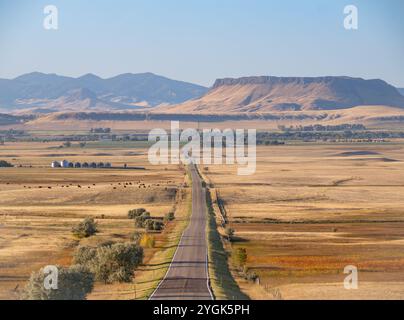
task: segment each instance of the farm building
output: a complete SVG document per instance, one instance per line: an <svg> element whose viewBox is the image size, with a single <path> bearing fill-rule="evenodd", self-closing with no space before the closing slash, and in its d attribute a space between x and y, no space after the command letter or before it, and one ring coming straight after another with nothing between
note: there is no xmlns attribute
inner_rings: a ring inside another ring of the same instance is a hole
<svg viewBox="0 0 404 320"><path fill-rule="evenodd" d="M68 168L69 166L69 162L66 160L64 160L60 162L60 166L63 168Z"/></svg>
<svg viewBox="0 0 404 320"><path fill-rule="evenodd" d="M107 162L106 163L102 162L97 163L95 162L88 163L88 162L81 163L79 162L70 162L66 160L62 160L64 161L54 161L51 163L51 167L54 168L112 168L112 167L111 163Z"/></svg>
<svg viewBox="0 0 404 320"><path fill-rule="evenodd" d="M51 167L54 168L60 168L61 166L60 162L56 161L54 161L51 163Z"/></svg>

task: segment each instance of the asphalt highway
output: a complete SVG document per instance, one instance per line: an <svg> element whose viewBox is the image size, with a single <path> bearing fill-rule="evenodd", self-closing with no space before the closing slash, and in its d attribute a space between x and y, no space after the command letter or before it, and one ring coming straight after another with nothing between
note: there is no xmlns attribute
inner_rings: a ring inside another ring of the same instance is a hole
<svg viewBox="0 0 404 320"><path fill-rule="evenodd" d="M192 213L189 225L183 234L169 268L164 278L150 298L152 300L212 300L213 298L209 285L207 249L206 232L207 215L206 200L206 191L202 186L202 181L193 165L190 169L193 183L192 188Z"/></svg>

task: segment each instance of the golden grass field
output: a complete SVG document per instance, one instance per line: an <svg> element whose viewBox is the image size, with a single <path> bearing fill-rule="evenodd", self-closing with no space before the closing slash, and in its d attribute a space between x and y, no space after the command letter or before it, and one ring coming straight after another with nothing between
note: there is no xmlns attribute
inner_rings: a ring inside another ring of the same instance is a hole
<svg viewBox="0 0 404 320"><path fill-rule="evenodd" d="M31 272L47 265L70 265L71 255L78 244L94 244L109 240L120 242L129 241L135 229L132 221L127 218L127 210L144 206L154 217L162 217L172 209L177 207L176 191L180 190L185 199L187 192L183 190L185 172L183 168L178 166L150 166L147 159L147 149L127 147L123 144L112 149L101 144L90 144L85 148L76 147L60 149L55 148L61 143L25 143L7 143L0 148L0 158L22 167L8 168L0 168L0 299L17 299L19 294ZM51 160L63 160L80 161L111 162L113 166L120 167L125 163L130 167L142 167L146 170L118 169L50 169ZM178 219L169 225L166 232L156 236L156 249L145 249L145 268L156 252L170 243L167 234L182 225L187 213L181 203L176 213ZM99 232L96 236L78 241L72 236L70 228L87 216L95 217L99 225ZM120 299L135 299L134 293L120 292L124 285L113 286L112 294L106 286L97 284L93 295L88 298L103 299L111 298ZM157 272L148 277L152 285L161 275ZM151 289L144 288L144 295Z"/></svg>
<svg viewBox="0 0 404 320"><path fill-rule="evenodd" d="M254 299L404 299L404 148L404 144L399 141L388 144L304 144L258 147L256 175L244 177L236 175L237 166L210 166L200 171L213 185L229 216L231 227L236 230L236 241L228 248L247 247L248 255L247 267L260 276L261 285L249 283L233 273L243 292ZM95 244L108 240L120 242L129 241L135 229L132 222L126 216L129 209L143 207L159 218L174 208L176 212L176 220L168 225L163 233L156 235L156 248L145 250L144 265L137 270L135 282L131 284L96 285L88 299L145 299L151 293L165 273L174 252L180 236L188 221L190 197L189 180L183 167L171 165L163 166L150 166L147 159L147 146L143 143L88 143L86 147L57 148L61 143L7 143L0 148L0 158L13 163L17 168L0 168L0 299L18 299L19 293L32 272L46 265L70 265L73 251L80 244ZM94 216L98 222L100 231L97 235L88 239L78 240L71 235L71 227L87 216ZM111 162L115 169L50 169L51 160L63 160L87 162ZM359 270L359 290L346 290L343 285L344 277L343 270L346 265L356 265ZM145 170L121 169L125 163L130 167L139 167ZM233 283L230 295L224 291L223 296L229 298L236 290ZM224 281L218 278L215 285L220 286Z"/></svg>
<svg viewBox="0 0 404 320"><path fill-rule="evenodd" d="M254 176L237 176L236 166L209 166L204 172L224 203L231 225L235 230L236 241L232 244L232 248L243 247L247 249L248 256L247 267L259 275L261 284L253 284L237 277L241 289L253 299L404 299L404 144L399 141L391 144L357 144L345 145L305 144L258 148L257 171ZM345 290L343 283L346 276L343 272L346 265L358 266L359 273L359 290Z"/></svg>

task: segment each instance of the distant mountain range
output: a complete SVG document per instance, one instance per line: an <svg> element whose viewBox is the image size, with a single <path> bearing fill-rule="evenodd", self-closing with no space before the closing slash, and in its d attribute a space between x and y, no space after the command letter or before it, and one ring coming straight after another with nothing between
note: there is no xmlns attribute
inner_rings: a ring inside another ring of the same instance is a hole
<svg viewBox="0 0 404 320"><path fill-rule="evenodd" d="M0 112L4 114L12 113L16 116L31 114L67 113L69 112L78 113L86 112L97 113L119 113L129 111L158 114L184 115L201 114L213 114L247 116L291 112L301 116L304 112L348 109L359 106L382 106L404 108L404 89L397 89L381 80L365 80L360 78L342 77L276 77L264 76L218 79L210 89L194 84L173 80L150 73L134 74L123 74L112 78L104 79L90 73L78 78L33 72L10 80L0 79ZM4 121L21 121L21 119L11 119L6 117Z"/></svg>
<svg viewBox="0 0 404 320"><path fill-rule="evenodd" d="M404 108L404 98L396 88L381 80L365 80L360 78L340 77L274 77L263 76L259 77L247 77L235 79L230 78L217 80L213 87L202 97L176 105L160 107L153 112L176 113L263 113L279 112L346 109L358 106L373 106L377 105Z"/></svg>
<svg viewBox="0 0 404 320"><path fill-rule="evenodd" d="M134 74L122 74L112 78L104 79L92 74L88 74L78 78L67 77L54 74L47 74L35 72L20 76L14 79L0 79L0 109L5 112L23 109L46 113L57 111L110 110L122 110L152 107L163 104L177 104L201 96L206 92L207 88L198 85L170 79L150 73Z"/></svg>

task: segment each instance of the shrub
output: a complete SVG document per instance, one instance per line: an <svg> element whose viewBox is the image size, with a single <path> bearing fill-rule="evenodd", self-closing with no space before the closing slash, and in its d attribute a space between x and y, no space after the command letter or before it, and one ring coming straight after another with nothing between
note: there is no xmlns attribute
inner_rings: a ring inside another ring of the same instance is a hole
<svg viewBox="0 0 404 320"><path fill-rule="evenodd" d="M110 247L101 247L97 248L97 253L95 258L91 264L91 271L93 271L97 280L104 281L105 283L120 282L131 282L134 275L134 271L138 265L142 263L143 259L143 249L135 244L129 243L124 244L116 244Z"/></svg>
<svg viewBox="0 0 404 320"><path fill-rule="evenodd" d="M164 226L164 223L160 221L156 220L154 220L153 223L153 230L158 231L159 231L163 230Z"/></svg>
<svg viewBox="0 0 404 320"><path fill-rule="evenodd" d="M12 167L14 166L10 163L6 161L2 160L0 160L0 167Z"/></svg>
<svg viewBox="0 0 404 320"><path fill-rule="evenodd" d="M121 282L131 282L133 278L134 269L143 262L143 248L133 243L119 243L108 246L98 246L97 248L85 247L79 247L74 254L74 262L80 264L95 275L96 280L103 281L104 283Z"/></svg>
<svg viewBox="0 0 404 320"><path fill-rule="evenodd" d="M143 212L141 215L134 218L135 223L135 227L139 228L143 228L146 227L146 223L151 217L149 212Z"/></svg>
<svg viewBox="0 0 404 320"><path fill-rule="evenodd" d="M225 229L225 233L227 237L228 240L231 241L232 241L233 237L235 232L234 229L231 228L227 226Z"/></svg>
<svg viewBox="0 0 404 320"><path fill-rule="evenodd" d="M233 262L238 268L242 269L245 267L247 260L247 250L244 248L238 248L233 252L232 256Z"/></svg>
<svg viewBox="0 0 404 320"><path fill-rule="evenodd" d="M88 267L89 267L89 263L94 259L97 253L97 249L92 247L85 246L81 246L76 249L76 250L73 256L73 263L75 264L82 265Z"/></svg>
<svg viewBox="0 0 404 320"><path fill-rule="evenodd" d="M73 235L79 238L85 238L89 237L93 235L97 232L97 224L94 219L94 218L87 217L81 222L76 226L72 228Z"/></svg>
<svg viewBox="0 0 404 320"><path fill-rule="evenodd" d="M256 282L258 278L258 275L254 272L250 273L248 273L247 276L247 280L252 282Z"/></svg>
<svg viewBox="0 0 404 320"><path fill-rule="evenodd" d="M159 231L163 229L164 225L161 221L156 220L152 220L150 219L146 221L145 222L145 227L147 231Z"/></svg>
<svg viewBox="0 0 404 320"><path fill-rule="evenodd" d="M147 231L153 231L154 229L154 221L152 220L147 220L146 222L145 220L144 226Z"/></svg>
<svg viewBox="0 0 404 320"><path fill-rule="evenodd" d="M94 283L94 275L82 266L75 265L68 268L62 267L58 267L58 289L45 289L44 283L47 275L44 273L44 269L42 269L37 272L32 273L23 293L22 298L26 300L85 300L87 295L92 291Z"/></svg>
<svg viewBox="0 0 404 320"><path fill-rule="evenodd" d="M175 218L175 214L174 212L170 212L166 214L164 218L164 221L167 222L173 221Z"/></svg>
<svg viewBox="0 0 404 320"><path fill-rule="evenodd" d="M143 235L142 233L138 232L134 232L132 236L132 238L135 244L139 244L141 239Z"/></svg>
<svg viewBox="0 0 404 320"><path fill-rule="evenodd" d="M140 216L147 211L145 210L147 209L141 208L137 209L135 209L128 211L128 218L131 219L135 219L135 218Z"/></svg>
<svg viewBox="0 0 404 320"><path fill-rule="evenodd" d="M146 231L160 231L164 229L164 223L158 220L154 220L151 219L147 220L146 219L144 226L146 229Z"/></svg>
<svg viewBox="0 0 404 320"><path fill-rule="evenodd" d="M154 248L155 246L155 239L153 235L148 234L144 234L141 239L140 242L140 246L144 247L145 248Z"/></svg>

